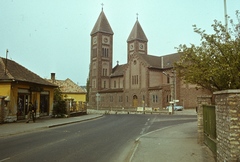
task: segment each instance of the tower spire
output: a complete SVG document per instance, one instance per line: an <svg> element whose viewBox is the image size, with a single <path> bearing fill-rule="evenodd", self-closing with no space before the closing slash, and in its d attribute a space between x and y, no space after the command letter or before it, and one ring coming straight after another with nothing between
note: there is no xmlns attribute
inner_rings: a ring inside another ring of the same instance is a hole
<svg viewBox="0 0 240 162"><path fill-rule="evenodd" d="M140 14L136 13L136 20L138 20L138 15Z"/></svg>

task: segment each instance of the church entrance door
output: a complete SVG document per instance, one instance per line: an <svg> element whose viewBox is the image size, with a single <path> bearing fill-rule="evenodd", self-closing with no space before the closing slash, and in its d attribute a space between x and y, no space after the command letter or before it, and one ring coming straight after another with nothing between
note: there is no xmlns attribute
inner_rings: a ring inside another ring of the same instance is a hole
<svg viewBox="0 0 240 162"><path fill-rule="evenodd" d="M138 98L135 94L133 97L133 107L138 107Z"/></svg>

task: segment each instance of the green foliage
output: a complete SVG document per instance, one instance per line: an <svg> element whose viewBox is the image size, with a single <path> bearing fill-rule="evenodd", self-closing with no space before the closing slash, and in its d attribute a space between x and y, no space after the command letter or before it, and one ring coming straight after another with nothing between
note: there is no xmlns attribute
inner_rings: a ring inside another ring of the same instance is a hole
<svg viewBox="0 0 240 162"><path fill-rule="evenodd" d="M86 87L87 90L86 99L87 104L89 101L89 95L90 87L90 83L89 78L87 78L87 82Z"/></svg>
<svg viewBox="0 0 240 162"><path fill-rule="evenodd" d="M185 80L185 82L199 85L211 91L230 89L240 89L240 13L236 10L236 15L238 23L234 24L233 20L230 20L231 28L226 29L226 27L220 22L215 20L212 26L215 33L213 34L206 34L205 31L198 28L194 24L194 31L201 36L201 42L200 46L195 46L193 43L189 48L185 45L180 45L177 49L181 54L181 58L179 62L175 63L175 69L180 77Z"/></svg>
<svg viewBox="0 0 240 162"><path fill-rule="evenodd" d="M62 97L62 93L59 87L57 88L55 88L54 91L54 102L60 101L63 100Z"/></svg>
<svg viewBox="0 0 240 162"><path fill-rule="evenodd" d="M66 108L66 104L64 100L60 101L58 101L54 103L53 110L53 115L59 117L63 117L65 113L66 114L67 113Z"/></svg>
<svg viewBox="0 0 240 162"><path fill-rule="evenodd" d="M57 87L54 91L54 99L53 112L53 116L62 117L67 113L66 107L66 103L65 102L62 98L62 94L60 89L58 88Z"/></svg>

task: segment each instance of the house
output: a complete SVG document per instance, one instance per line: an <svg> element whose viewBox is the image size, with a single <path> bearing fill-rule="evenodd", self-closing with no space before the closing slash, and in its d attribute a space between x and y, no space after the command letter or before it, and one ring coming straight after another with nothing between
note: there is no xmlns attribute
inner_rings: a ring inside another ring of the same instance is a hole
<svg viewBox="0 0 240 162"><path fill-rule="evenodd" d="M69 105L71 111L77 111L85 104L86 100L86 93L87 95L86 89L85 89L80 86L79 86L70 79L68 78L65 80L57 80L55 76L56 75L55 73L51 73L51 79L47 79L47 81L54 84L58 86L61 91L63 99L67 101L68 101Z"/></svg>
<svg viewBox="0 0 240 162"><path fill-rule="evenodd" d="M26 117L29 103L31 101L34 105L36 109L36 117L47 115L52 115L54 90L57 86L53 84L48 82L44 79L29 70L16 62L15 61L0 57L0 96L6 96L5 101L5 107L4 118L5 122L9 122L27 118Z"/></svg>
<svg viewBox="0 0 240 162"><path fill-rule="evenodd" d="M176 75L173 69L174 63L180 59L180 53L175 53L162 56L156 56L148 54L148 40L142 28L138 19L136 21L127 40L127 51L126 55L127 59L127 64L118 64L113 67L112 58L113 60L113 31L107 19L103 10L102 10L91 32L90 74L89 77L90 86L89 101L89 108L95 108L98 106L103 109L148 107L162 109L169 105L170 101L178 102L178 104L182 105L186 108L192 108L197 106L197 97L205 94L209 94L210 92L200 87L196 87L196 85L187 85Z"/></svg>

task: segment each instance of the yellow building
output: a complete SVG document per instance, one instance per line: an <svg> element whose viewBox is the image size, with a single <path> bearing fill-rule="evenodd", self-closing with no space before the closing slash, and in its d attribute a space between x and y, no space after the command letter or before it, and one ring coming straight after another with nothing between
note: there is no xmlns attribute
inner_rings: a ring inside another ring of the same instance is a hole
<svg viewBox="0 0 240 162"><path fill-rule="evenodd" d="M14 61L0 57L0 96L5 96L5 104L4 102L5 111L1 112L4 117L4 122L10 122L26 118L28 107L30 100L34 105L36 109L36 117L47 115L52 115L54 90L57 86L47 81L36 74L27 69Z"/></svg>
<svg viewBox="0 0 240 162"><path fill-rule="evenodd" d="M57 80L55 77L55 73L51 73L51 79L48 79L48 81L52 83L57 85L60 89L62 94L63 99L67 101L68 101L69 105L67 106L69 107L71 111L76 111L73 109L79 110L78 106L79 107L83 107L82 106L86 101L86 95L87 93L85 89L79 86L70 79L68 78L65 80Z"/></svg>

